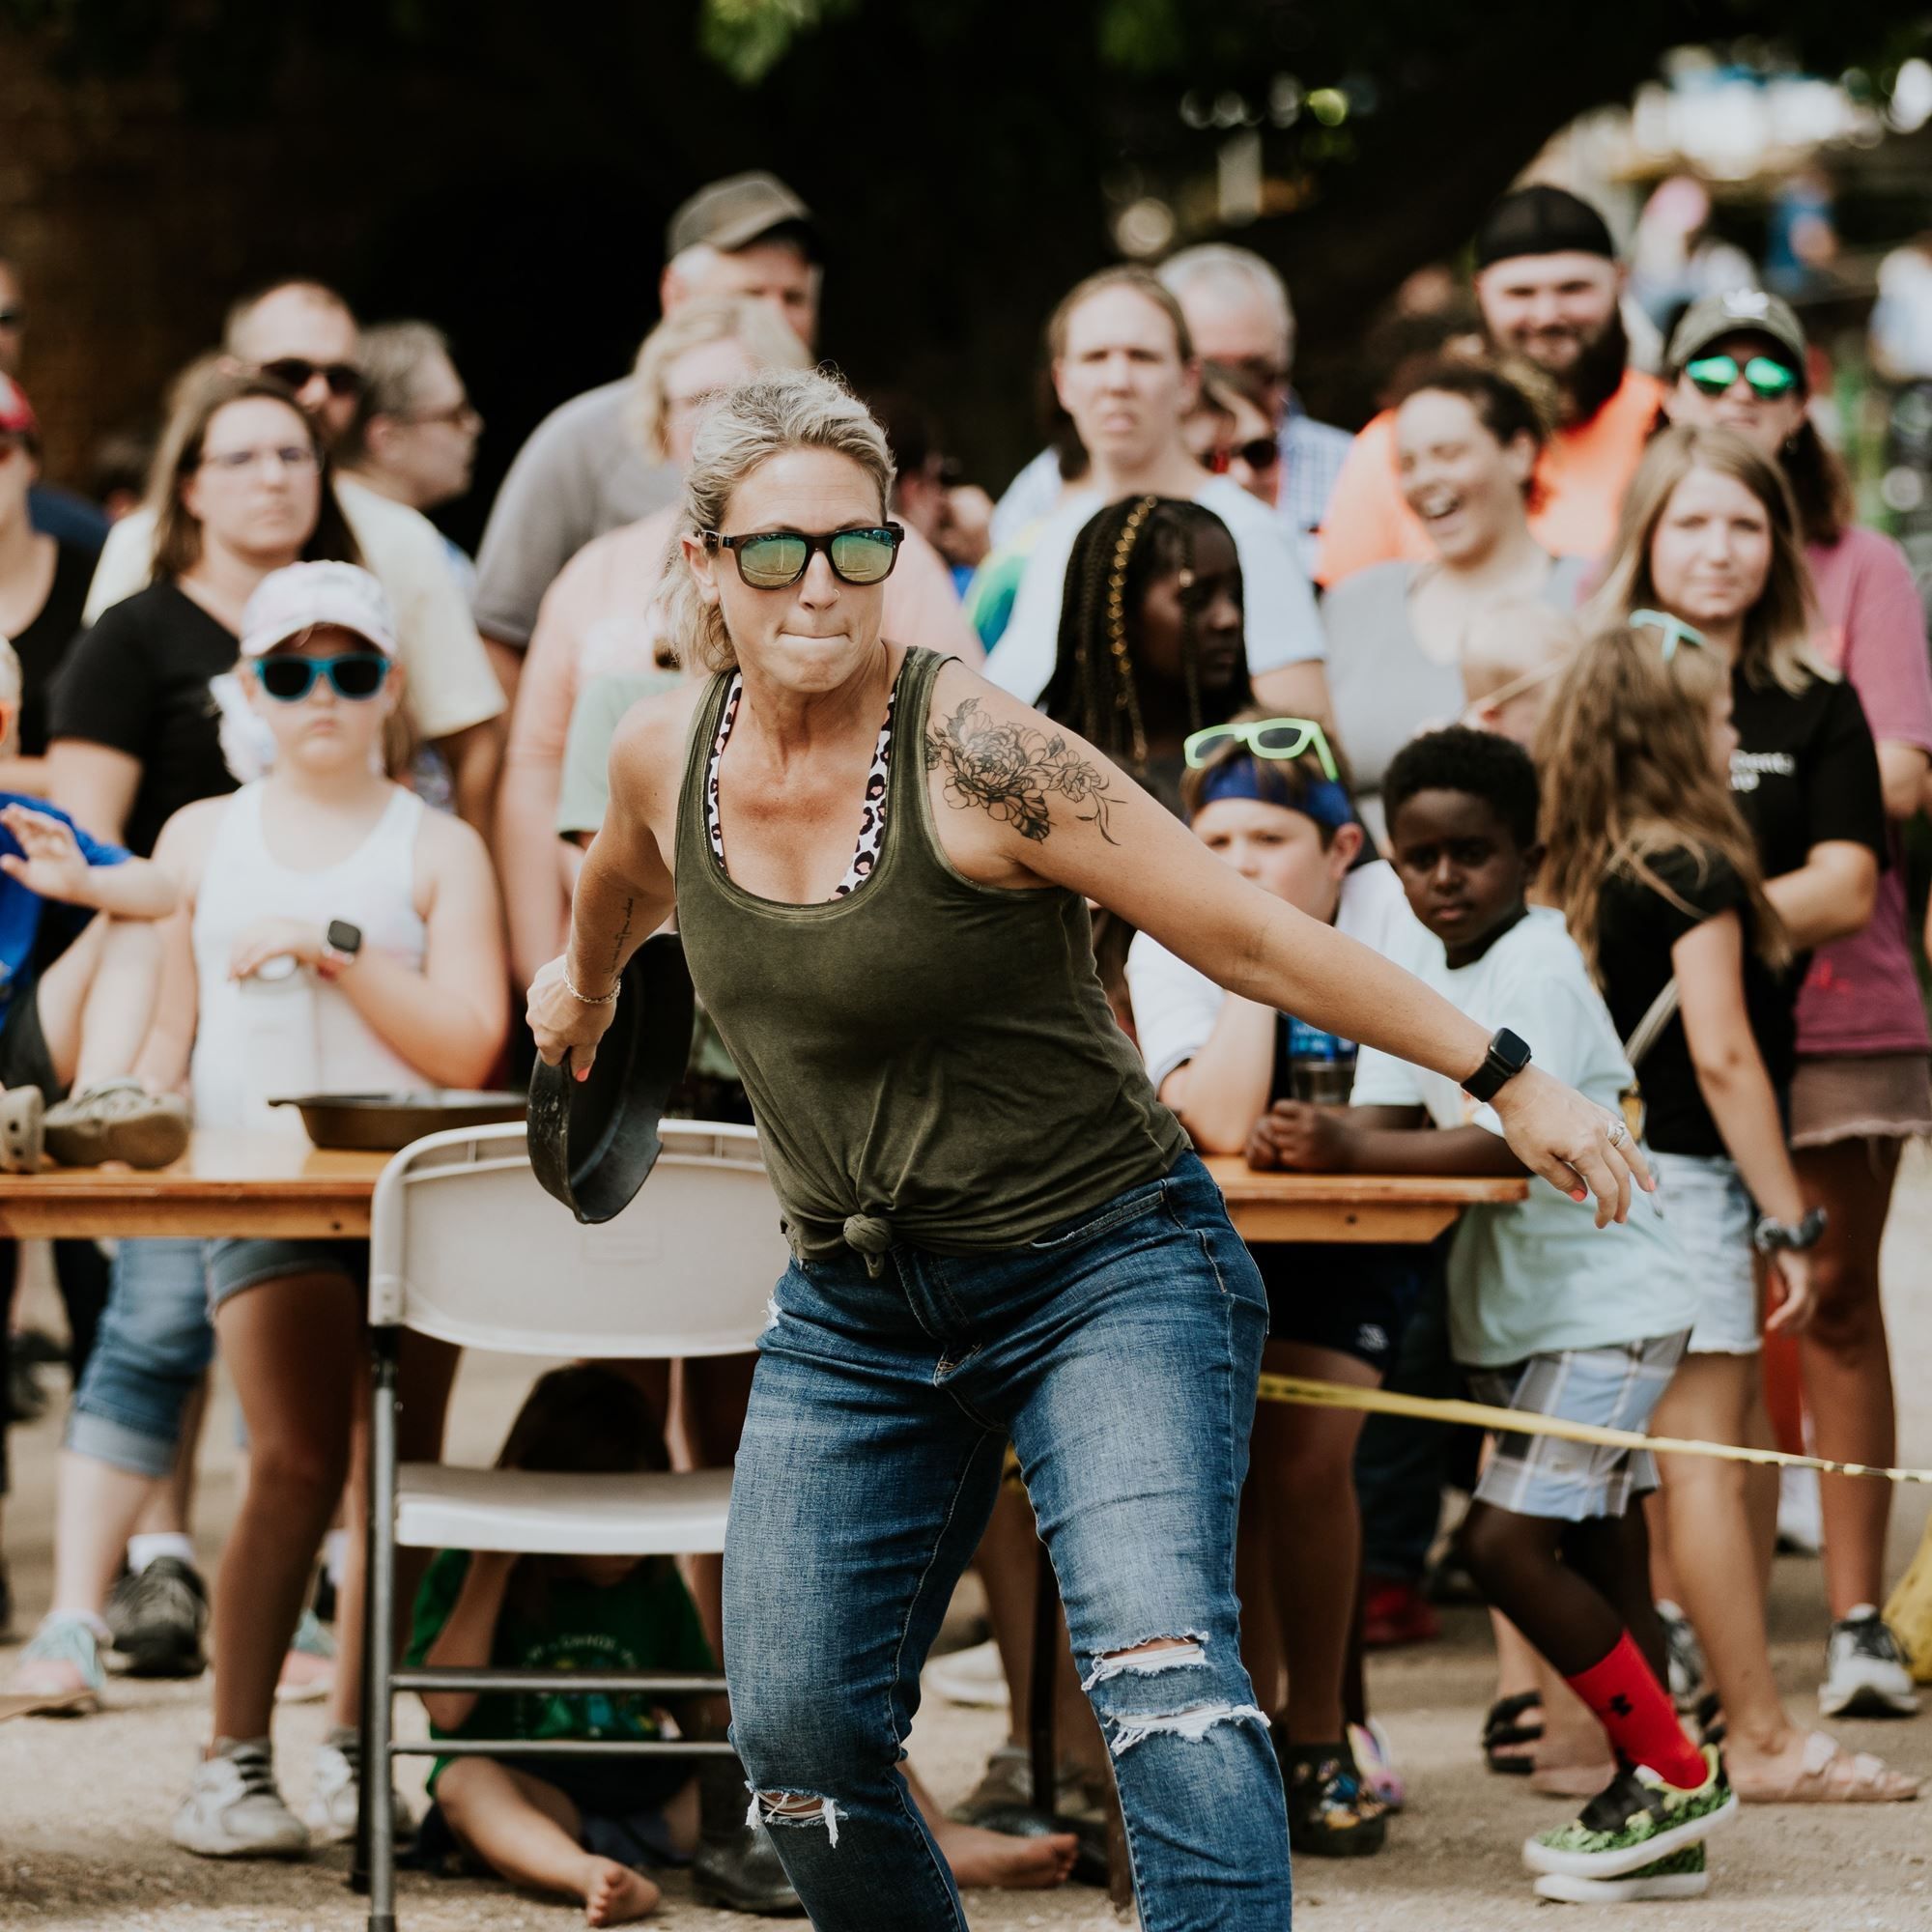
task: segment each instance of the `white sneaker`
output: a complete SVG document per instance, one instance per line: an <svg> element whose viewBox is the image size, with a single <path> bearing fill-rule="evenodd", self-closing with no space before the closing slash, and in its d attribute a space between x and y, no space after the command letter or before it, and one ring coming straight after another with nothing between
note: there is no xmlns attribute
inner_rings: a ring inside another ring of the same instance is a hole
<svg viewBox="0 0 1932 1932"><path fill-rule="evenodd" d="M307 1824L326 1843L352 1840L356 1831L361 1765L360 1734L352 1729L337 1728L318 1747L314 1761L311 1792L303 1813ZM416 1824L406 1804L391 1784L390 1795L394 1810L396 1842L401 1845L412 1840Z"/></svg>
<svg viewBox="0 0 1932 1932"><path fill-rule="evenodd" d="M302 1857L310 1847L309 1830L287 1807L274 1783L270 1747L266 1738L246 1741L218 1740L215 1754L198 1763L190 1789L175 1815L170 1833L175 1843L202 1857Z"/></svg>
<svg viewBox="0 0 1932 1932"><path fill-rule="evenodd" d="M1548 1874L1538 1877L1533 1889L1539 1898L1577 1904L1608 1904L1697 1897L1708 1891L1710 1883L1704 1843L1697 1842L1660 1861L1620 1878L1597 1879Z"/></svg>
<svg viewBox="0 0 1932 1932"><path fill-rule="evenodd" d="M1874 1605L1861 1604L1833 1625L1828 1641L1826 1677L1818 1692L1819 1709L1825 1716L1907 1717L1917 1714L1918 1700L1901 1645Z"/></svg>
<svg viewBox="0 0 1932 1932"><path fill-rule="evenodd" d="M1009 1702L1009 1693L997 1646L991 1640L929 1661L924 1673L925 1684L954 1704L970 1707L1006 1709Z"/></svg>

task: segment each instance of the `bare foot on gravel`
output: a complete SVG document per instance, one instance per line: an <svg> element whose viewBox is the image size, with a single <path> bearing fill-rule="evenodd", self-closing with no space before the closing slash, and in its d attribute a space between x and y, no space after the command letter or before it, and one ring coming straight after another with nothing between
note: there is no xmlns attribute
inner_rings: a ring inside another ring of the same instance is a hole
<svg viewBox="0 0 1932 1932"><path fill-rule="evenodd" d="M1064 1884L1071 1872L1078 1851L1078 1840L1069 1833L1035 1837L1020 1837L949 1820L935 1826L935 1836L960 1889L1051 1889Z"/></svg>
<svg viewBox="0 0 1932 1932"><path fill-rule="evenodd" d="M609 1859L593 1859L585 1878L584 1911L587 1923L596 1928L637 1920L652 1913L662 1899L660 1889L651 1880L636 1870Z"/></svg>

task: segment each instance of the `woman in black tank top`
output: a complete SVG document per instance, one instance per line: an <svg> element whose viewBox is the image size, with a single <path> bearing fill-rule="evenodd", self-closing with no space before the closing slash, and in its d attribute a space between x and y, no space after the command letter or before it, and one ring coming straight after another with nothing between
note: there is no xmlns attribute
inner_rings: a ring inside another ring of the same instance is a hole
<svg viewBox="0 0 1932 1932"><path fill-rule="evenodd" d="M588 1065L630 952L675 909L697 990L745 1079L795 1259L776 1289L737 1464L724 1580L734 1739L785 1868L814 1922L854 1932L963 1929L958 1896L896 1769L925 1654L992 1506L1007 1442L1014 1444L1058 1575L1078 1666L1114 1757L1144 1923L1286 1932L1291 1913L1281 1777L1239 1657L1232 1549L1266 1311L1263 1287L1211 1182L1113 1022L1093 966L1086 900L1104 904L1236 991L1459 1079L1493 1100L1525 1165L1618 1219L1642 1166L1615 1122L1380 957L1245 885L1099 753L954 664L880 639L878 609L899 533L884 520L892 468L878 425L836 380L793 371L758 377L720 400L696 435L680 551L667 566L671 636L716 672L710 684L637 706L612 748L611 805L577 889L570 947L532 985L528 1015L543 1057Z"/></svg>

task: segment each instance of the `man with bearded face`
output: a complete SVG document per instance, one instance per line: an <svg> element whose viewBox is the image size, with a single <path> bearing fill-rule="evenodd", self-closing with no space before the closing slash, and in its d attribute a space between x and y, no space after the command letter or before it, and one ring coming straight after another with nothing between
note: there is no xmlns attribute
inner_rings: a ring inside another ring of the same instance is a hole
<svg viewBox="0 0 1932 1932"><path fill-rule="evenodd" d="M1640 455L1663 392L1658 380L1629 366L1630 347L1619 308L1623 275L1606 224L1595 209L1563 189L1540 184L1506 194L1492 210L1475 238L1475 288L1489 343L1497 355L1532 362L1548 377L1556 392L1558 424L1539 465L1540 506L1531 517L1531 531L1551 554L1601 555L1610 545L1623 490ZM1425 527L1405 504L1398 486L1392 411L1373 418L1356 440L1335 487L1321 529L1318 580L1328 586L1370 564L1397 557L1426 560L1434 554Z"/></svg>

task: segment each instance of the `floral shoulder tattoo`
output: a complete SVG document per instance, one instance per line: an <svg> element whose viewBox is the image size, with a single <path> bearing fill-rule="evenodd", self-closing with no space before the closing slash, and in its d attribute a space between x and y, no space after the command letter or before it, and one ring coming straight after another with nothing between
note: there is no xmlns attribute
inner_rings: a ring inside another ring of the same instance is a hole
<svg viewBox="0 0 1932 1932"><path fill-rule="evenodd" d="M1096 826L1102 838L1115 844L1107 826L1110 806L1105 772L1065 739L1029 724L998 722L982 714L979 698L967 698L941 724L929 724L924 743L925 769L945 771L944 793L949 804L963 810L979 806L1033 842L1043 841L1052 830L1051 804L1055 796L1085 810L1077 816Z"/></svg>

